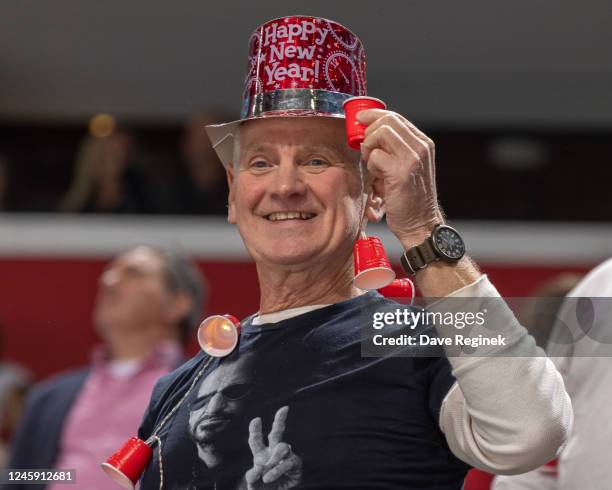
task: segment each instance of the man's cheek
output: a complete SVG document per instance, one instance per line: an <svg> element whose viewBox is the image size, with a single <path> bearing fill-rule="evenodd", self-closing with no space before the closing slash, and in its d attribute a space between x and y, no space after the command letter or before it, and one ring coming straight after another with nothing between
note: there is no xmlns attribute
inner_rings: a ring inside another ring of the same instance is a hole
<svg viewBox="0 0 612 490"><path fill-rule="evenodd" d="M227 414L233 414L239 411L240 407L240 402L238 401L228 401L226 405L226 409L223 411Z"/></svg>

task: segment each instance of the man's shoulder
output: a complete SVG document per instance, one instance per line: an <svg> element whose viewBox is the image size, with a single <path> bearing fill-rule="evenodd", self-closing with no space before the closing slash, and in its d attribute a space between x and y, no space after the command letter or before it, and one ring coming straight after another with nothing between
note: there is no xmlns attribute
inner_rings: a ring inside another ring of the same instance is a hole
<svg viewBox="0 0 612 490"><path fill-rule="evenodd" d="M418 308L412 305L412 302L408 303L408 298L390 298L384 296L377 291L369 291L364 297L365 304L370 307L380 308L386 310L391 310L399 308L402 309L415 310Z"/></svg>
<svg viewBox="0 0 612 490"><path fill-rule="evenodd" d="M378 317L382 317L389 318L389 327L401 327L406 325L403 322L404 318L417 319L415 323L419 325L419 321L420 317L416 316L418 312L424 309L412 304L408 304L401 298L396 299L404 302L397 301L383 296L379 293L371 294L369 299L361 310L362 315L367 312L369 316L365 319L371 323L374 319L374 313Z"/></svg>
<svg viewBox="0 0 612 490"><path fill-rule="evenodd" d="M399 310L417 311L417 308L405 302L404 298L395 298L403 302L398 302L393 299L385 297L376 291L370 291L361 296L345 302L334 305L332 305L330 312L337 313L339 318L347 318L354 319L355 315L364 320L371 319L371 315L375 312L389 312Z"/></svg>
<svg viewBox="0 0 612 490"><path fill-rule="evenodd" d="M72 370L66 371L53 375L53 376L38 383L32 388L30 396L35 399L44 398L69 391L78 390L82 385L91 371L89 367L82 367Z"/></svg>
<svg viewBox="0 0 612 490"><path fill-rule="evenodd" d="M139 429L138 433L141 438L145 439L149 437L161 419L176 406L185 395L191 385L193 384L199 370L205 366L203 362L207 356L204 352L200 351L195 356L188 360L171 372L159 378L152 392L149 405Z"/></svg>
<svg viewBox="0 0 612 490"><path fill-rule="evenodd" d="M152 402L156 402L159 398L163 397L165 393L173 392L181 388L193 380L193 376L197 370L201 365L203 360L206 356L205 352L201 351L186 361L169 373L159 378L155 386L152 396Z"/></svg>
<svg viewBox="0 0 612 490"><path fill-rule="evenodd" d="M41 417L43 413L48 414L52 417L56 417L67 412L81 389L88 376L90 369L86 367L82 368L60 373L38 383L30 390L27 396L25 409L25 413L37 417Z"/></svg>

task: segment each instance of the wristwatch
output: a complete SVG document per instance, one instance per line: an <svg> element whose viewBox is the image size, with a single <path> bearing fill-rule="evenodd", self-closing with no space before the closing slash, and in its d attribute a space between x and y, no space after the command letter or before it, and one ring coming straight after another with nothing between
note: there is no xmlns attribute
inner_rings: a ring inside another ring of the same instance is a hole
<svg viewBox="0 0 612 490"><path fill-rule="evenodd" d="M459 233L453 228L447 225L440 224L435 226L430 236L421 244L411 248L404 252L400 260L401 265L406 273L414 275L420 270L424 269L429 264L439 260L450 263L458 262L465 255L465 244Z"/></svg>

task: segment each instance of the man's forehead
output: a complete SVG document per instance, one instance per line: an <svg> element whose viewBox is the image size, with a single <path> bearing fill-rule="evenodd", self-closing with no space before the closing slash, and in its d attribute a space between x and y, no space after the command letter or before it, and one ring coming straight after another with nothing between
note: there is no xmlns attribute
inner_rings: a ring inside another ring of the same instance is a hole
<svg viewBox="0 0 612 490"><path fill-rule="evenodd" d="M199 389L200 394L205 394L216 389L225 387L232 383L248 381L252 376L253 372L249 368L250 356L243 356L232 362L228 363L222 363L207 376L204 379Z"/></svg>
<svg viewBox="0 0 612 490"><path fill-rule="evenodd" d="M266 150L277 148L281 146L326 151L332 150L336 152L345 153L348 149L345 136L344 121L340 119L316 117L295 117L289 118L264 119L248 121L240 127L240 146L243 151Z"/></svg>
<svg viewBox="0 0 612 490"><path fill-rule="evenodd" d="M301 150L312 152L328 153L331 151L335 153L342 154L344 153L344 148L339 144L329 144L303 141L293 142L284 142L280 141L276 142L270 142L254 141L244 146L244 152L253 153L271 151L282 148L292 148L298 151Z"/></svg>
<svg viewBox="0 0 612 490"><path fill-rule="evenodd" d="M163 260L159 253L150 247L142 246L137 247L122 253L111 262L112 265L134 266L146 269L153 269L157 270L163 266Z"/></svg>

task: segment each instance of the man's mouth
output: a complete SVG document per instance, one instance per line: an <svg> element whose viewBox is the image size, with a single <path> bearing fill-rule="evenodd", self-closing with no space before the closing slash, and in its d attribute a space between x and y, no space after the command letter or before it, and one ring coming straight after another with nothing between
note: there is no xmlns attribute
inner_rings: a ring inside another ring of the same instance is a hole
<svg viewBox="0 0 612 490"><path fill-rule="evenodd" d="M290 211L288 212L277 212L271 213L265 216L267 220L276 222L276 221L299 220L309 220L315 217L316 215L315 213L296 211Z"/></svg>
<svg viewBox="0 0 612 490"><path fill-rule="evenodd" d="M224 417L214 416L216 417L207 417L199 421L197 425L198 432L205 432L216 431L225 428L230 422L230 418Z"/></svg>

